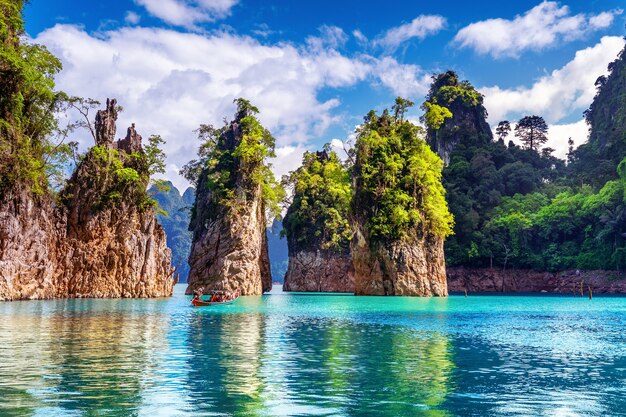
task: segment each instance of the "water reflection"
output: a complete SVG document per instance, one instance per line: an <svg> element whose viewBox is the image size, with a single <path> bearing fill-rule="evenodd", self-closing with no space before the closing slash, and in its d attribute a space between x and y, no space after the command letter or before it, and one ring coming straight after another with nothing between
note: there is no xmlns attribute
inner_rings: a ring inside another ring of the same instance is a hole
<svg viewBox="0 0 626 417"><path fill-rule="evenodd" d="M341 416L513 416L542 415L605 416L620 415L626 407L626 299L601 299L583 305L578 300L532 297L460 297L441 300L308 296L241 297L234 305L203 309L189 308L188 298L181 295L168 300L78 300L0 303L0 416L225 416L293 416L308 415Z"/></svg>
<svg viewBox="0 0 626 417"><path fill-rule="evenodd" d="M0 329L0 339L4 345L0 352L0 372L3 382L0 387L2 398L10 400L1 402L5 408L0 414L5 415L13 413L19 415L31 414L36 409L49 415L128 415L138 410L142 402L142 392L155 383L154 375L159 363L157 352L165 349L165 333L168 328L168 317L159 316L155 311L133 314L132 310L119 309L123 302L96 300L62 300L16 306L17 314L9 320L4 320ZM16 411L14 403L22 404L24 408Z"/></svg>
<svg viewBox="0 0 626 417"><path fill-rule="evenodd" d="M382 415L416 415L443 416L447 413L437 408L444 402L449 389L449 375L453 367L450 352L450 342L444 335L436 333L424 334L386 326L357 326L350 320L338 320L321 317L268 315L258 313L234 314L198 314L190 318L188 339L190 371L187 385L194 409L198 413L224 413L228 415Z"/></svg>

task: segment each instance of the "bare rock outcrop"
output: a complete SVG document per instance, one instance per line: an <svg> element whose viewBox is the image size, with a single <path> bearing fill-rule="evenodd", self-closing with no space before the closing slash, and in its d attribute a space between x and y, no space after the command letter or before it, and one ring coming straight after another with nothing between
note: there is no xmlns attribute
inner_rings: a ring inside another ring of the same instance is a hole
<svg viewBox="0 0 626 417"><path fill-rule="evenodd" d="M443 239L428 233L421 237L417 236L409 241L402 241L392 242L386 245L376 244L371 246L362 227L358 227L351 243L352 257L355 272L355 294L360 295L391 295L414 296L447 296L446 270L443 249Z"/></svg>
<svg viewBox="0 0 626 417"><path fill-rule="evenodd" d="M265 207L262 195L262 186L251 179L241 160L233 154L244 138L240 123L243 119L252 114L246 109L240 109L228 128L219 135L218 144L221 153L229 155L229 166L204 167L200 175L194 208L189 228L193 233L192 247L189 259L190 269L186 293L190 294L199 288L233 290L240 289L242 295L259 295L270 290L272 286L266 231ZM225 186L228 190L228 198L208 185L209 180L227 171L229 180Z"/></svg>
<svg viewBox="0 0 626 417"><path fill-rule="evenodd" d="M616 271L595 270L591 271L581 271L571 270L559 272L546 272L518 269L482 268L450 267L447 271L447 277L449 292L455 292L482 293L499 292L509 293L514 292L574 294L579 295L582 291L586 296L591 288L593 294L626 294L626 276Z"/></svg>
<svg viewBox="0 0 626 417"><path fill-rule="evenodd" d="M355 293L354 276L354 270L351 257L349 253L343 254L339 254L333 251L326 251L322 250L314 251L307 251L303 250L290 254L288 268L284 280L283 291L310 292L346 292Z"/></svg>
<svg viewBox="0 0 626 417"><path fill-rule="evenodd" d="M243 295L259 295L271 289L271 276L265 229L265 219L260 198L260 194L243 204L235 217L227 215L199 223L207 207L200 203L207 198L206 192L199 190L197 198L197 220L190 225L195 231L189 260L190 268L187 293L191 293L197 288L234 290L240 288Z"/></svg>
<svg viewBox="0 0 626 417"><path fill-rule="evenodd" d="M156 220L154 208L150 205L145 191L149 176L145 162L129 157L124 149L117 150L113 140L117 115L115 100L107 100L107 109L97 112L95 128L96 147L91 149L83 159L60 195L60 203L54 205L47 194L37 196L27 189L17 189L5 194L0 202L0 300L37 299L79 297L156 297L171 296L175 282L170 251L167 247L165 233Z"/></svg>
<svg viewBox="0 0 626 417"><path fill-rule="evenodd" d="M41 299L52 298L56 296L56 282L55 278L56 264L50 261L56 259L58 246L57 231L55 227L55 214L50 200L44 196L37 197L25 189L14 189L4 195L0 205L0 300L35 299Z"/></svg>

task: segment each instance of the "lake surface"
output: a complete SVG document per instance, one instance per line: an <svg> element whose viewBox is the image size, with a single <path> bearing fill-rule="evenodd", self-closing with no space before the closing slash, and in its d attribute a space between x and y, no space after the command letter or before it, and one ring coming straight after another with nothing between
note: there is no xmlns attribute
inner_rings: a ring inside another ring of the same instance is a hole
<svg viewBox="0 0 626 417"><path fill-rule="evenodd" d="M610 416L626 414L626 298L613 297L495 296L453 296L446 298L357 297L346 295L268 295L261 297L242 297L233 305L193 309L179 284L174 298L154 300L67 300L0 303L0 416L228 416L280 416L284 415L365 416Z"/></svg>

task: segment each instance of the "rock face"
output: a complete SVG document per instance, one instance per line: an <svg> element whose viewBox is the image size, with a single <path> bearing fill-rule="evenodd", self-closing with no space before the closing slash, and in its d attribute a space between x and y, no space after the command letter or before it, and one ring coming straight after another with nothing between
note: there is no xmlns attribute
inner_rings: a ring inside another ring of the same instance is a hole
<svg viewBox="0 0 626 417"><path fill-rule="evenodd" d="M427 99L431 103L446 107L452 114L452 118L447 118L438 130L428 127L428 141L431 146L439 155L447 166L450 162L450 156L458 144L462 143L467 146L484 144L492 141L493 137L490 127L486 120L487 112L483 105L483 97L468 83L460 81L456 73L451 70L434 77L433 83Z"/></svg>
<svg viewBox="0 0 626 417"><path fill-rule="evenodd" d="M315 292L354 292L354 276L349 247L351 231L348 219L348 213L351 195L349 173L335 152L328 149L316 152L304 152L302 166L288 175L283 181L290 185L294 191L291 203L283 220L284 231L288 245L288 267L284 280L283 291Z"/></svg>
<svg viewBox="0 0 626 417"><path fill-rule="evenodd" d="M454 267L448 268L447 275L448 287L450 292L501 292L539 292L581 295L581 282L583 294L587 295L590 287L594 294L626 294L626 280L623 274L613 271L565 271L556 273L514 269L503 271L499 268L475 268Z"/></svg>
<svg viewBox="0 0 626 417"><path fill-rule="evenodd" d="M55 298L57 287L55 278L56 264L50 261L57 259L58 239L58 231L55 226L56 219L50 200L44 197L38 199L25 189L13 190L6 194L0 203L0 300L35 299Z"/></svg>
<svg viewBox="0 0 626 417"><path fill-rule="evenodd" d="M6 194L0 205L0 300L37 299L77 297L156 297L171 296L175 282L170 251L167 247L164 231L156 221L154 209L150 206L142 208L138 203L140 196L145 196L145 174L138 182L126 183L116 176L104 162L98 152L111 156L114 148L115 122L116 117L115 100L107 101L107 110L98 112L96 119L96 142L100 146L86 155L61 194L62 204L54 206L48 196L36 197L26 190ZM119 154L121 169L132 168L133 158L126 159L124 151ZM143 173L142 168L134 165L138 172Z"/></svg>
<svg viewBox="0 0 626 417"><path fill-rule="evenodd" d="M428 233L423 237L416 237L410 242L401 241L373 247L369 245L363 229L358 227L351 243L351 247L355 278L355 294L360 295L391 295L414 296L447 296L446 270L443 249L443 239Z"/></svg>
<svg viewBox="0 0 626 417"><path fill-rule="evenodd" d="M193 233L192 247L189 259L190 269L186 293L191 294L197 288L233 290L240 289L242 295L260 295L264 292L271 290L272 283L267 241L265 211L260 184L251 187L248 180L238 167L230 172L234 185L233 200L229 206L219 203L213 190L206 185L211 172L205 168L201 174L193 213L189 228ZM220 144L225 152L232 152L241 143L243 136L239 123L247 114L239 113L221 137Z"/></svg>
<svg viewBox="0 0 626 417"><path fill-rule="evenodd" d="M327 251L320 250L316 251L300 251L289 255L289 266L284 280L283 291L309 292L355 292L354 277L354 270L350 254L341 255L333 251Z"/></svg>

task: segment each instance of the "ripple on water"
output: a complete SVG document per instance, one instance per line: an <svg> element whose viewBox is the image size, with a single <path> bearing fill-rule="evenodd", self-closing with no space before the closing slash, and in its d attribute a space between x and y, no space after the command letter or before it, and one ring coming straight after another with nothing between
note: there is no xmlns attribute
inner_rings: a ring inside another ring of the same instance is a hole
<svg viewBox="0 0 626 417"><path fill-rule="evenodd" d="M626 298L597 297L591 302L571 297L478 296L441 299L364 297L328 295L277 295L242 298L232 305L193 310L178 286L175 298L158 300L65 300L0 304L0 415L54 416L91 415L270 415L348 415L508 416L525 415L602 416L619 415L625 407Z"/></svg>

